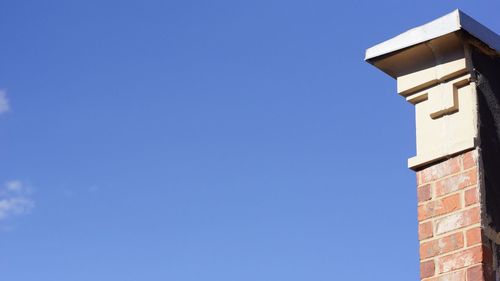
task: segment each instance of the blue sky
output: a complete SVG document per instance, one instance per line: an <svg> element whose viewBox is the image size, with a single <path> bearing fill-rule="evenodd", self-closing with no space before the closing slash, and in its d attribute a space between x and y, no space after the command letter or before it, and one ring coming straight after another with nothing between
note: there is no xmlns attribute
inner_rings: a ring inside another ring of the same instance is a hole
<svg viewBox="0 0 500 281"><path fill-rule="evenodd" d="M415 174L406 168L406 159L414 155L414 109L395 93L395 81L363 61L365 48L459 8L499 33L498 1L241 1L3 1L0 5L0 271L3 280L17 281L90 280L235 281L418 280L418 255Z"/></svg>

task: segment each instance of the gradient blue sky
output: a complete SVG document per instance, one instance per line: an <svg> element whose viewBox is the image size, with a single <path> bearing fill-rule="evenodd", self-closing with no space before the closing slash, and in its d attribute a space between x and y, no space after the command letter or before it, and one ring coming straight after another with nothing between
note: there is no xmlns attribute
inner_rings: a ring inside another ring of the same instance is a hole
<svg viewBox="0 0 500 281"><path fill-rule="evenodd" d="M2 1L0 10L0 96L7 94L10 110L0 114L0 191L5 209L0 214L0 279L14 281L151 281L237 281L418 280L418 255L415 174L406 168L406 159L414 154L414 109L395 93L395 81L363 61L365 48L459 8L499 33L499 1L105 1ZM5 200L13 207L6 211Z"/></svg>

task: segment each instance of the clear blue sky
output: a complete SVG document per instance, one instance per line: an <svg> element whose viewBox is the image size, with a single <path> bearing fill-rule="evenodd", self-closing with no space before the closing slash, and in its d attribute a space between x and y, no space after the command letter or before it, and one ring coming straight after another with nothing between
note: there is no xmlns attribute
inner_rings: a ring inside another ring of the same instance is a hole
<svg viewBox="0 0 500 281"><path fill-rule="evenodd" d="M2 280L17 281L247 281L418 280L418 255L415 174L406 168L406 159L414 155L413 107L396 94L395 81L363 61L365 48L459 8L499 33L498 1L215 1L27 1L3 1L0 5L0 92L9 102L0 106L0 197L0 275Z"/></svg>

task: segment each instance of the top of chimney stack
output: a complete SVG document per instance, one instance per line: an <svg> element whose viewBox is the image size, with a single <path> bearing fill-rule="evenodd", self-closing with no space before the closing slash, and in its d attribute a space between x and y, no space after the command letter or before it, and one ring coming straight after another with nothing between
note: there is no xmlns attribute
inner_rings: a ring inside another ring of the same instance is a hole
<svg viewBox="0 0 500 281"><path fill-rule="evenodd" d="M375 65L394 78L397 76L389 69L385 69L377 65L377 61L384 58L387 55L428 41L458 31L463 30L480 40L490 48L500 54L500 36L475 20L463 12L458 9L446 15L428 23L405 32L393 38L372 47L366 50L365 60Z"/></svg>

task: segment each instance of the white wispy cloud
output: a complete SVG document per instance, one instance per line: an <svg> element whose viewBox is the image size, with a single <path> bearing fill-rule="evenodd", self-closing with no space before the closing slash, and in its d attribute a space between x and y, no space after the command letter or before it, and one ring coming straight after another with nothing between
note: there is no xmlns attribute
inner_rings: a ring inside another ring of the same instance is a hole
<svg viewBox="0 0 500 281"><path fill-rule="evenodd" d="M0 88L0 114L4 113L9 111L10 109L9 101L7 97L7 93L5 90L1 90Z"/></svg>
<svg viewBox="0 0 500 281"><path fill-rule="evenodd" d="M29 213L35 206L34 202L31 197L31 189L22 182L18 180L12 180L4 183L0 188L0 220L4 220L9 218L15 215L19 215Z"/></svg>

